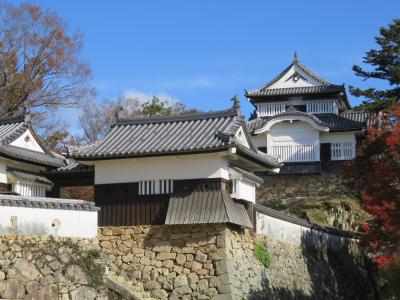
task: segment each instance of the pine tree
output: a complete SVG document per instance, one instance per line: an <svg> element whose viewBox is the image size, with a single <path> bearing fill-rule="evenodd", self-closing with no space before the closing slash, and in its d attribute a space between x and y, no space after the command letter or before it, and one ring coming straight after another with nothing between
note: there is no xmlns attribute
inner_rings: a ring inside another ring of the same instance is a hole
<svg viewBox="0 0 400 300"><path fill-rule="evenodd" d="M357 76L364 78L364 80L371 79L378 79L386 81L389 85L388 89L384 89L380 90L375 88L362 89L350 86L350 90L351 94L357 97L365 97L366 99L356 108L371 112L376 112L392 107L400 101L400 19L396 19L387 26L380 29L380 36L375 38L378 48L369 50L363 58L363 62L372 66L374 70L368 71L357 65L353 65L353 70Z"/></svg>

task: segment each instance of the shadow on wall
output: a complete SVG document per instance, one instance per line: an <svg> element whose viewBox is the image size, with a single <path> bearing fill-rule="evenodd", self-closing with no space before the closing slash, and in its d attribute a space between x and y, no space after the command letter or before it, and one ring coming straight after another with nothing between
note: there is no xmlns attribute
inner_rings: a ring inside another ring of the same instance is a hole
<svg viewBox="0 0 400 300"><path fill-rule="evenodd" d="M48 230L44 224L38 223L34 223L28 222L30 223L21 223L14 227L10 226L4 226L0 225L0 234L14 234L33 235L38 235L38 236L42 235L46 235L48 234Z"/></svg>
<svg viewBox="0 0 400 300"><path fill-rule="evenodd" d="M311 283L312 291L306 294L301 288L294 290L283 288L277 288L272 286L266 277L264 280L262 292L252 291L248 299L254 300L259 299L279 299L292 300L296 299L317 300L343 299L356 300L380 299L376 287L373 274L367 270L371 270L369 263L366 258L359 250L355 241L345 239L341 239L341 244L333 246L325 239L321 239L317 244L315 240L315 233L311 231L303 233L301 241L301 251Z"/></svg>

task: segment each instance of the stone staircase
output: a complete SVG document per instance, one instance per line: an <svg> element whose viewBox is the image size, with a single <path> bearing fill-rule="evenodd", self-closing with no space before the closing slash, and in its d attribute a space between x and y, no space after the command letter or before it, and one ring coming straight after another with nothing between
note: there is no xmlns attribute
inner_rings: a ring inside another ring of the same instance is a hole
<svg viewBox="0 0 400 300"><path fill-rule="evenodd" d="M104 278L106 287L126 300L149 300L154 299L150 295L150 293L145 291L142 283L135 284L135 285L128 281L122 276L118 276L110 273Z"/></svg>

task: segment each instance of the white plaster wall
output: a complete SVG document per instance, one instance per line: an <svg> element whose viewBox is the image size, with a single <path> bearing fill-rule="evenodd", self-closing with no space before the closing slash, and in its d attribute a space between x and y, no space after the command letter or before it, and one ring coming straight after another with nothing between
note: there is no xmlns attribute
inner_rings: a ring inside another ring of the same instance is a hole
<svg viewBox="0 0 400 300"><path fill-rule="evenodd" d="M95 168L95 184L119 183L134 182L142 180L169 179L179 180L186 179L217 178L229 179L228 164L226 160L218 154L198 154L196 155L168 156L149 158L125 159L109 160L94 162Z"/></svg>
<svg viewBox="0 0 400 300"><path fill-rule="evenodd" d="M257 234L265 235L272 239L298 246L305 244L317 245L322 243L326 243L333 248L338 247L342 243L350 239L329 233L323 232L276 218L257 212L256 213L256 230Z"/></svg>
<svg viewBox="0 0 400 300"><path fill-rule="evenodd" d="M267 133L265 132L257 135L253 135L251 136L253 144L254 144L256 148L261 147L266 147L267 145Z"/></svg>
<svg viewBox="0 0 400 300"><path fill-rule="evenodd" d="M247 140L246 135L245 135L242 127L241 126L235 135L239 143L244 146L248 148L250 148L249 144Z"/></svg>
<svg viewBox="0 0 400 300"><path fill-rule="evenodd" d="M320 142L323 143L328 143L347 142L352 142L355 146L356 144L356 132L337 132L329 133L321 132L320 135Z"/></svg>
<svg viewBox="0 0 400 300"><path fill-rule="evenodd" d="M271 144L280 145L303 144L315 144L319 143L319 131L315 130L312 126L305 122L299 121L294 121L291 123L287 121L283 121L272 126L267 136L268 146Z"/></svg>
<svg viewBox="0 0 400 300"><path fill-rule="evenodd" d="M303 72L300 68L296 66L292 66L288 72L279 80L270 87L272 89L281 88L298 87L313 86L317 86L322 84L312 78L307 74ZM292 73L296 72L306 79L305 81L301 78L296 82L291 79L287 80L294 74Z"/></svg>
<svg viewBox="0 0 400 300"><path fill-rule="evenodd" d="M8 181L7 174L6 170L7 166L5 162L4 161L0 161L0 182L2 183L6 183L7 185Z"/></svg>
<svg viewBox="0 0 400 300"><path fill-rule="evenodd" d="M40 235L45 234L66 237L77 237L92 238L97 235L97 211L62 210L58 209L31 208L21 207L16 207L0 206L0 233L6 233L29 234ZM52 221L57 218L60 221L61 225L57 231L52 228ZM11 217L15 217L17 217L17 228L15 229L11 227Z"/></svg>
<svg viewBox="0 0 400 300"><path fill-rule="evenodd" d="M11 143L9 144L11 145L27 149L34 151L40 152L44 153L44 151L34 137L31 132L30 129L27 129L23 134ZM25 140L28 135L29 139L28 141L25 141Z"/></svg>
<svg viewBox="0 0 400 300"><path fill-rule="evenodd" d="M236 193L230 196L234 197L233 198L245 200L250 202L255 203L256 197L256 188L255 184L246 180L237 180L236 183Z"/></svg>

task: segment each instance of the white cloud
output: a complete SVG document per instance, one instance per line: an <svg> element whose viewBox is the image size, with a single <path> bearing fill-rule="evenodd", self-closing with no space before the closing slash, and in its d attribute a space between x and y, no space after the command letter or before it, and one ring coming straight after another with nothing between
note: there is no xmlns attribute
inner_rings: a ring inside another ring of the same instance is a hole
<svg viewBox="0 0 400 300"><path fill-rule="evenodd" d="M145 102L149 101L155 96L170 103L179 102L180 102L180 100L164 92L159 92L155 93L139 91L134 89L129 89L122 93L125 98L136 99L137 99L144 103Z"/></svg>
<svg viewBox="0 0 400 300"><path fill-rule="evenodd" d="M159 82L158 85L163 88L209 88L218 85L216 80L211 78L201 77L197 77L199 78L181 78L165 80Z"/></svg>

